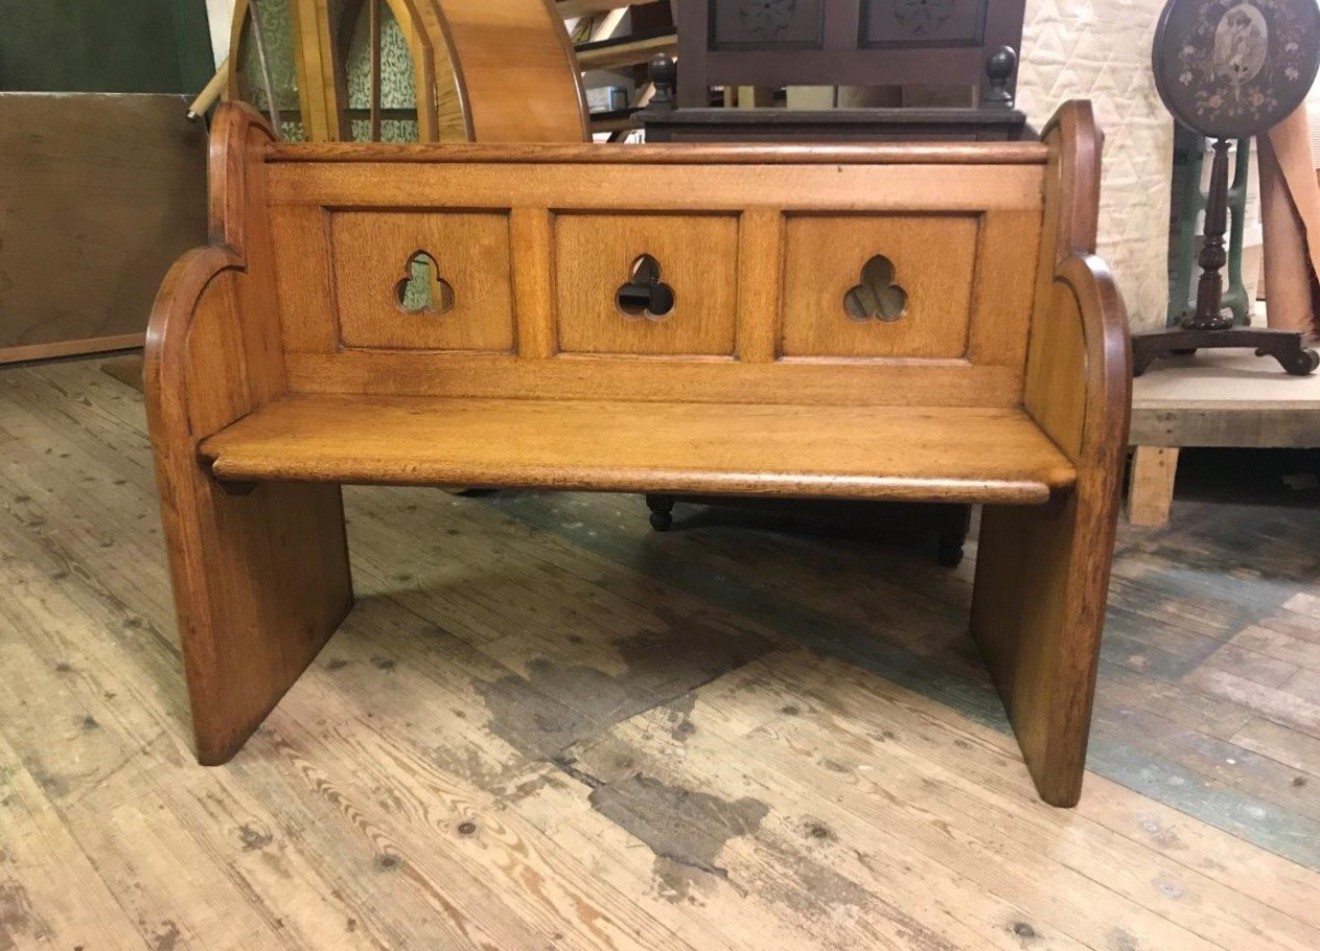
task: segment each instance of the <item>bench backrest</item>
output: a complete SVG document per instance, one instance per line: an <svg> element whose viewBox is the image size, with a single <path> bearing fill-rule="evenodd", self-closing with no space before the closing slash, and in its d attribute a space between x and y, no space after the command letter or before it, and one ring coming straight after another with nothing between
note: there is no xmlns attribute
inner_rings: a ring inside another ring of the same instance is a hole
<svg viewBox="0 0 1320 951"><path fill-rule="evenodd" d="M857 146L518 146L260 145L244 136L248 268L273 272L288 390L296 392L928 405L1012 406L1021 404L1031 311L1057 256L1057 188L1046 187L1059 151L1040 143L888 144ZM645 308L646 276L672 292L672 309L660 315Z"/></svg>

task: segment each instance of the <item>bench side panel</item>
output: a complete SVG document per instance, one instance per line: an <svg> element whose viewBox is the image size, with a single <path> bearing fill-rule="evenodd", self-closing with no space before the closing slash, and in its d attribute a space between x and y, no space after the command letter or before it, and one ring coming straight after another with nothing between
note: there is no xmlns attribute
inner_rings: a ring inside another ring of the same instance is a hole
<svg viewBox="0 0 1320 951"><path fill-rule="evenodd" d="M1072 806L1080 795L1112 557L1129 422L1131 387L1130 347L1124 305L1106 268L1093 254L1099 177L1099 137L1087 103L1070 103L1061 108L1043 134L1052 151L1047 180L1046 239L1029 347L1023 407L1077 468L1077 484L1052 507L987 506L982 518L972 610L972 629L994 677L1042 797L1054 805Z"/></svg>
<svg viewBox="0 0 1320 951"><path fill-rule="evenodd" d="M213 480L198 458L201 440L284 395L285 377L264 208L262 150L272 135L270 128L248 108L230 104L219 109L212 131L210 164L212 245L189 252L172 267L158 294L149 323L144 371L149 425L198 758L209 765L227 761L317 653L350 607L351 591L340 491L336 485L262 484L238 492Z"/></svg>

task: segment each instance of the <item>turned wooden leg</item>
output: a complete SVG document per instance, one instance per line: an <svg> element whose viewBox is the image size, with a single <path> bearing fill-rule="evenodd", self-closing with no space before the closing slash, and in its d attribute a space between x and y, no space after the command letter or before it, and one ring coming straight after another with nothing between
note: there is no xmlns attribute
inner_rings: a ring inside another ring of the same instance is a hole
<svg viewBox="0 0 1320 951"><path fill-rule="evenodd" d="M654 531L665 532L673 525L672 510L676 500L672 495L656 494L646 494L646 502L650 511L649 521Z"/></svg>
<svg viewBox="0 0 1320 951"><path fill-rule="evenodd" d="M1064 502L1042 507L987 506L982 515L972 611L972 630L991 671L1041 798L1055 806L1074 806L1080 796L1112 552L1112 528L1104 530L1106 519L1112 524L1113 511L1088 511L1074 494Z"/></svg>
<svg viewBox="0 0 1320 951"><path fill-rule="evenodd" d="M956 568L962 563L964 552L965 536L961 536L950 533L942 533L938 539L937 544L936 560L938 565L949 568Z"/></svg>
<svg viewBox="0 0 1320 951"><path fill-rule="evenodd" d="M227 491L196 465L193 472L160 472L165 524L198 759L205 765L223 764L233 756L315 656L351 607L352 595L339 486L263 484L241 494Z"/></svg>
<svg viewBox="0 0 1320 951"><path fill-rule="evenodd" d="M1136 448L1133 454L1128 500L1128 517L1131 524L1143 527L1161 527L1168 524L1173 497L1179 449L1175 447L1161 447L1146 446Z"/></svg>
<svg viewBox="0 0 1320 951"><path fill-rule="evenodd" d="M941 518L937 538L937 562L940 566L954 568L960 565L963 559L965 542L970 526L971 507L966 505L949 506L950 511Z"/></svg>

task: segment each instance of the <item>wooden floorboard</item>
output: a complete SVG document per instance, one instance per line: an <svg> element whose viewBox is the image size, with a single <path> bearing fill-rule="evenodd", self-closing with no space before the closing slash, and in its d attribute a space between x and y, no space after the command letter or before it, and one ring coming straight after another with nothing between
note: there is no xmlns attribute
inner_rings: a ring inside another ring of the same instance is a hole
<svg viewBox="0 0 1320 951"><path fill-rule="evenodd" d="M994 692L964 629L975 555L951 572L903 541L766 530L768 516L680 507L675 532L652 534L636 496L523 493L465 499L431 489L353 489L345 493L358 606L318 659L231 765L207 770L194 761L140 394L80 360L0 371L0 948L707 948L1134 949L1320 948L1320 508L1178 501L1171 529L1122 533L1086 788L1077 810L1055 810L1038 802Z"/></svg>

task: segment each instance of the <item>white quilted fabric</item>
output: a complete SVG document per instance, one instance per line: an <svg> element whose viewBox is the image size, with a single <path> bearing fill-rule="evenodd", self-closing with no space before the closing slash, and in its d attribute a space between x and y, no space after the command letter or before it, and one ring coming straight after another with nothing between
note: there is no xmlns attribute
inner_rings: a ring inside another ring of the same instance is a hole
<svg viewBox="0 0 1320 951"><path fill-rule="evenodd" d="M1155 90L1150 58L1155 26L1164 0L1028 0L1018 85L1018 104L1039 130L1059 104L1071 98L1092 99L1098 123L1105 135L1098 251L1111 268L1126 301L1133 330L1152 330L1163 326L1168 294L1168 244L1173 125Z"/></svg>

